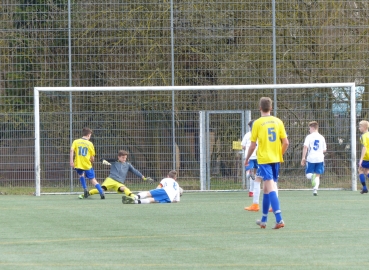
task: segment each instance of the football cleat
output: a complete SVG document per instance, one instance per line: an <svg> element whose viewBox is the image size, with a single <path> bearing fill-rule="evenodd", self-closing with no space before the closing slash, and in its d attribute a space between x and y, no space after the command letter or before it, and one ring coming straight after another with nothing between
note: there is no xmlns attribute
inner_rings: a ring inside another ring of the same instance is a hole
<svg viewBox="0 0 369 270"><path fill-rule="evenodd" d="M285 225L283 220L281 220L278 224L277 222L273 228L274 229L279 229L284 227Z"/></svg>
<svg viewBox="0 0 369 270"><path fill-rule="evenodd" d="M256 223L259 227L260 225L260 228L265 229L266 227L266 222L261 222L261 220L257 220Z"/></svg>
<svg viewBox="0 0 369 270"><path fill-rule="evenodd" d="M124 196L122 198L122 203L125 204L134 204L135 202L135 201L132 197Z"/></svg>
<svg viewBox="0 0 369 270"><path fill-rule="evenodd" d="M252 204L251 206L243 208L245 209L243 210L258 212L259 210L259 204Z"/></svg>
<svg viewBox="0 0 369 270"><path fill-rule="evenodd" d="M253 197L253 192L249 192L249 196L248 194L249 197Z"/></svg>
<svg viewBox="0 0 369 270"><path fill-rule="evenodd" d="M84 199L84 196L85 195L81 194L77 197L80 199Z"/></svg>
<svg viewBox="0 0 369 270"><path fill-rule="evenodd" d="M318 196L317 191L318 190L314 190L313 192L313 196Z"/></svg>
<svg viewBox="0 0 369 270"><path fill-rule="evenodd" d="M368 193L368 190L366 189L364 190L363 188L360 192L360 194Z"/></svg>
<svg viewBox="0 0 369 270"><path fill-rule="evenodd" d="M83 198L88 198L89 197L89 193L87 189L85 189L84 192L83 196L85 197Z"/></svg>
<svg viewBox="0 0 369 270"><path fill-rule="evenodd" d="M100 195L101 199L105 199L105 195L103 194L104 195Z"/></svg>

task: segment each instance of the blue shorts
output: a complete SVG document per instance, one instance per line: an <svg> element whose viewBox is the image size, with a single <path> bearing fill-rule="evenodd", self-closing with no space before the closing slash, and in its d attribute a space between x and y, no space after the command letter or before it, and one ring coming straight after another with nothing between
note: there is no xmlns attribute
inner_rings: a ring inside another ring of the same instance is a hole
<svg viewBox="0 0 369 270"><path fill-rule="evenodd" d="M307 162L306 167L305 173L307 174L310 173L320 174L320 175L324 173L324 162L317 163L313 163Z"/></svg>
<svg viewBox="0 0 369 270"><path fill-rule="evenodd" d="M165 190L161 188L157 189L150 190L150 192L151 196L155 199L154 200L160 203L171 203L171 201L168 196Z"/></svg>
<svg viewBox="0 0 369 270"><path fill-rule="evenodd" d="M367 161L363 160L362 163L361 167L368 169L369 169L369 161Z"/></svg>
<svg viewBox="0 0 369 270"><path fill-rule="evenodd" d="M261 178L265 181L266 180L273 180L276 182L278 181L280 165L280 163L271 163L269 164L259 164L259 168L258 168L256 176Z"/></svg>
<svg viewBox="0 0 369 270"><path fill-rule="evenodd" d="M249 162L248 166L245 166L245 171L247 171L251 169L256 169L258 168L258 164L257 159L252 159L254 160L249 160Z"/></svg>
<svg viewBox="0 0 369 270"><path fill-rule="evenodd" d="M77 169L75 169L78 174L78 175L82 175L84 174L86 178L90 179L94 179L95 177L95 173L93 168L92 168L88 170L84 170L76 168Z"/></svg>

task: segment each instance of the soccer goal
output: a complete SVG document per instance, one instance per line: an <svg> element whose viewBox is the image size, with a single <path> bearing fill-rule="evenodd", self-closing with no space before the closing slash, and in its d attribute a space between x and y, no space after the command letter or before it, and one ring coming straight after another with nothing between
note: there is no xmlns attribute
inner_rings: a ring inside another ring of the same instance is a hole
<svg viewBox="0 0 369 270"><path fill-rule="evenodd" d="M290 146L285 156L285 162L281 167L279 188L296 190L311 188L306 181L304 171L300 164L303 140L307 133L307 124L314 120L319 122L319 130L327 139L328 151L325 161L326 171L321 180L321 188L357 190L356 155L357 142L356 137L357 98L358 91L354 83L324 83L316 84L227 85L209 86L97 87L34 87L35 158L35 195L48 194L66 194L82 192L77 176L69 166L69 151L72 141L81 136L82 127L90 127L94 132L92 138L98 157L113 157L122 149L130 151L129 162L145 175L159 180L164 177L169 170L175 169L179 171L179 183L185 190L206 191L233 190L243 190L244 175L243 168L243 153L232 148L232 143L241 140L247 128L247 120L259 118L258 102L261 96L269 96L273 101L273 113L284 121L290 142ZM108 176L109 171L96 160L94 167L99 183ZM126 183L134 190L151 189L137 179L129 177Z"/></svg>

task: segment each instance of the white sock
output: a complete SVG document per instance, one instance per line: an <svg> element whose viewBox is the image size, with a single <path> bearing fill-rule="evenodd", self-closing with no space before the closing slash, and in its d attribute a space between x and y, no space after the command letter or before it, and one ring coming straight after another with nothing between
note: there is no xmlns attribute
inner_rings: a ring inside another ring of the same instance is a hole
<svg viewBox="0 0 369 270"><path fill-rule="evenodd" d="M145 199L147 196L147 192L140 192L136 195L139 196L139 199Z"/></svg>
<svg viewBox="0 0 369 270"><path fill-rule="evenodd" d="M318 190L320 182L320 177L316 177L315 179L315 183L314 190Z"/></svg>
<svg viewBox="0 0 369 270"><path fill-rule="evenodd" d="M246 180L244 184L246 186L243 188L247 189L247 180L248 182L250 178L250 174L248 173L246 173ZM251 188L251 187L250 186L250 188Z"/></svg>
<svg viewBox="0 0 369 270"><path fill-rule="evenodd" d="M253 203L255 204L259 204L260 192L260 184L262 183L255 181L254 182L253 197Z"/></svg>
<svg viewBox="0 0 369 270"><path fill-rule="evenodd" d="M150 199L148 198L144 199L140 199L141 204L149 204L150 203ZM137 202L136 200L135 203Z"/></svg>
<svg viewBox="0 0 369 270"><path fill-rule="evenodd" d="M249 191L252 192L254 191L254 183L255 181L251 179L251 176L250 179L250 187Z"/></svg>
<svg viewBox="0 0 369 270"><path fill-rule="evenodd" d="M274 182L276 191L277 198L279 194L278 193L278 186L277 182Z"/></svg>

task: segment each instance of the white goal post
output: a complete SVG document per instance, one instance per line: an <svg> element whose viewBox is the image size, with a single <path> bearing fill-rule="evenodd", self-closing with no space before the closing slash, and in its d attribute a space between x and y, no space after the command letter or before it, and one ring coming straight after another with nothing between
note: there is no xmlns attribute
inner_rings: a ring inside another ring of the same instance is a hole
<svg viewBox="0 0 369 270"><path fill-rule="evenodd" d="M118 87L34 87L34 112L35 134L35 196L41 196L41 165L40 142L40 92L67 92L65 93L77 92L118 91L172 91L172 93L177 91L200 90L245 90L250 89L254 90L271 89L285 89L318 88L350 88L350 108L356 108L356 88L355 83L314 83L310 84L280 84L258 85L242 85L192 86L162 86ZM350 129L351 171L351 187L353 191L357 191L356 152L356 113L355 109L351 109L350 114ZM207 170L204 168L200 168L200 183L207 177L203 173Z"/></svg>

